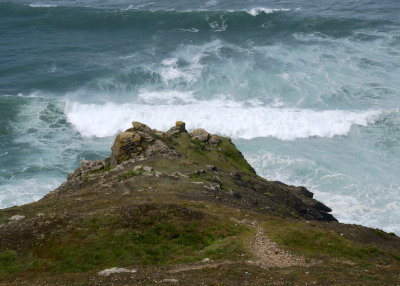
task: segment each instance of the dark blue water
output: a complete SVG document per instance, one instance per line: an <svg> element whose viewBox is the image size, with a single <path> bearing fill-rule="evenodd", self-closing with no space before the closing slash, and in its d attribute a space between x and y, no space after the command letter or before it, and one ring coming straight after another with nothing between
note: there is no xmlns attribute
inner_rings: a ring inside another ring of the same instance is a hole
<svg viewBox="0 0 400 286"><path fill-rule="evenodd" d="M71 171L84 159L98 159L108 155L114 134L136 120L164 130L173 125L175 120L185 120L189 128L203 127L212 132L233 137L235 142L261 175L269 179L304 185L316 193L316 197L334 209L334 215L344 222L360 223L400 233L400 161L400 1L224 1L220 0L200 1L86 1L47 0L43 1L0 1L0 208L37 200L64 180L67 173Z"/></svg>

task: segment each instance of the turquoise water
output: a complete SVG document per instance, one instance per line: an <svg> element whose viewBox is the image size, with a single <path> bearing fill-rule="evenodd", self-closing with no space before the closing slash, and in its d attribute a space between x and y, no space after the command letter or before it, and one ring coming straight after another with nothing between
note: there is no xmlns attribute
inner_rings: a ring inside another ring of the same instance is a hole
<svg viewBox="0 0 400 286"><path fill-rule="evenodd" d="M397 0L377 1L226 1L222 0L196 1L106 1L45 0L41 1L0 1L0 208L36 201L63 181L82 159L99 159L108 155L115 133L128 127L131 121L141 121L155 128L166 130L177 120L185 120L189 129L203 127L211 132L233 137L238 147L261 175L265 178L308 187L322 201L334 209L333 214L342 222L362 224L400 233L400 32L400 4Z"/></svg>

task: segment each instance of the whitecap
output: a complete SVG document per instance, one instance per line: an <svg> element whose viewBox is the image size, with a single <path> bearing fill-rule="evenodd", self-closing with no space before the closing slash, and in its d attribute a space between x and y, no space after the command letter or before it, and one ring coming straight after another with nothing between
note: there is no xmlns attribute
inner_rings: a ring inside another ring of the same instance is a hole
<svg viewBox="0 0 400 286"><path fill-rule="evenodd" d="M221 18L221 22L215 21L214 21L208 24L213 32L222 32L227 30L228 26L225 19Z"/></svg>
<svg viewBox="0 0 400 286"><path fill-rule="evenodd" d="M171 91L165 90L167 91L148 91L143 89L139 92L138 97L141 102L148 104L164 104L187 103L192 103L197 102L193 95L193 92L190 91L184 92L172 90Z"/></svg>
<svg viewBox="0 0 400 286"><path fill-rule="evenodd" d="M283 140L292 140L311 137L330 137L347 134L353 125L365 126L376 121L382 112L381 110L361 111L331 110L318 111L307 109L278 108L259 106L260 107L248 106L234 101L224 100L196 101L187 94L175 93L175 97L185 100L187 98L194 101L188 104L172 105L164 104L154 105L135 103L118 104L110 102L103 104L84 104L77 102L68 102L65 111L69 122L84 136L104 137L113 135L117 132L129 127L131 120L140 121L160 130L166 130L173 125L175 121L180 120L186 121L188 127L191 129L203 127L210 132L237 138L250 139L258 137L273 137ZM143 98L149 102L166 99L168 94L147 93Z"/></svg>
<svg viewBox="0 0 400 286"><path fill-rule="evenodd" d="M203 70L203 65L201 62L202 58L209 52L219 48L221 44L219 41L214 41L210 43L202 46L192 46L190 45L178 50L168 58L166 58L161 61L161 65L158 72L160 75L163 82L168 85L172 81L179 80L183 80L190 84L197 82L200 78ZM181 60L188 64L184 66L179 66L178 61Z"/></svg>
<svg viewBox="0 0 400 286"><path fill-rule="evenodd" d="M187 29L181 29L179 30L183 32L187 32L196 33L200 31L201 30L191 27L193 28Z"/></svg>
<svg viewBox="0 0 400 286"><path fill-rule="evenodd" d="M33 8L43 8L56 7L59 5L53 4L38 3L34 3L27 5Z"/></svg>
<svg viewBox="0 0 400 286"><path fill-rule="evenodd" d="M257 7L246 11L249 14L253 16L257 16L263 13L266 14L271 14L277 12L291 11L289 10L291 9L281 8L271 8Z"/></svg>

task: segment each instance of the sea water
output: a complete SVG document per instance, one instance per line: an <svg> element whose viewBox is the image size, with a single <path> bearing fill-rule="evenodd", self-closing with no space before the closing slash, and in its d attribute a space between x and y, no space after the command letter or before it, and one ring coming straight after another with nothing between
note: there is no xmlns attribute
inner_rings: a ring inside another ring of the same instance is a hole
<svg viewBox="0 0 400 286"><path fill-rule="evenodd" d="M110 147L116 133L129 127L131 121L139 121L165 131L177 120L186 121L188 129L203 127L213 133L232 137L235 143L259 174L267 179L305 186L315 193L315 197L331 207L334 215L342 222L362 224L400 233L400 2L396 0L334 0L330 1L310 0L210 0L206 1L180 0L122 0L112 1L90 0L0 0L0 208L36 201L66 179L66 175L79 165L81 160L101 159L110 154Z"/></svg>

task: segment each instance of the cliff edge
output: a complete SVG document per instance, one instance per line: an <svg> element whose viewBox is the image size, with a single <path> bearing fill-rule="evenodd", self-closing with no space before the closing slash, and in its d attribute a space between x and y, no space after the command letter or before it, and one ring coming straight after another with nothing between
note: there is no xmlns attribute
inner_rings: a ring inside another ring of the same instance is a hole
<svg viewBox="0 0 400 286"><path fill-rule="evenodd" d="M187 132L184 122L179 122L167 132L158 131L138 122L133 122L132 127L116 137L110 157L103 160L83 162L68 178L66 182L37 202L0 211L0 281L5 285L201 285L348 285L393 285L400 280L400 240L396 235L360 226L341 224L330 214L331 209L313 198L313 194L304 187L289 186L281 182L266 180L258 176L229 138L214 135L201 128Z"/></svg>

